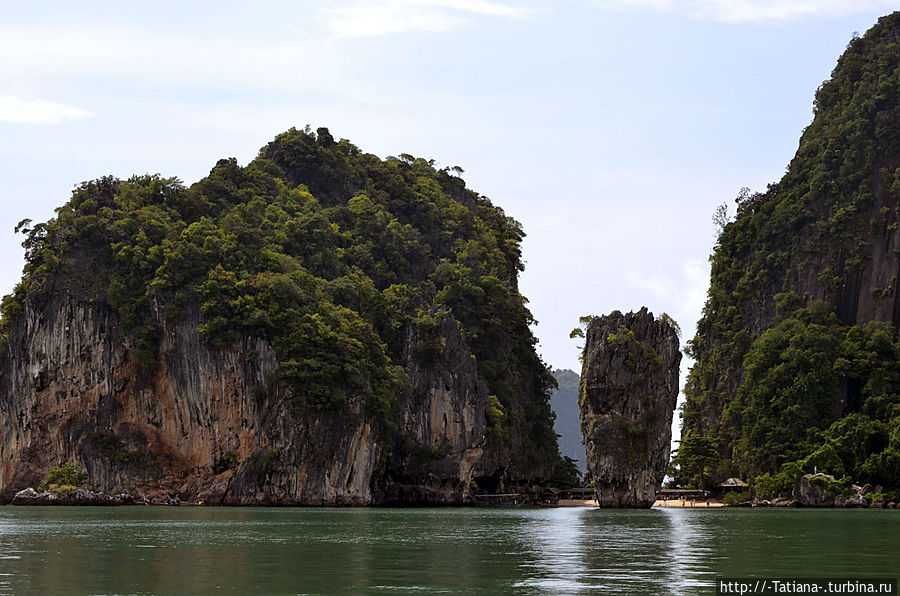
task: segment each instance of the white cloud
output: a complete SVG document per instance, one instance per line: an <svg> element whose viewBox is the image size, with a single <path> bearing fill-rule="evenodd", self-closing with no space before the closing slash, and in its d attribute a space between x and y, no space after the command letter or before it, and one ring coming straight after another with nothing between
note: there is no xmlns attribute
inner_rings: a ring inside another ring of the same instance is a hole
<svg viewBox="0 0 900 596"><path fill-rule="evenodd" d="M646 291L656 299L672 305L671 315L684 325L683 330L686 334L681 338L685 342L693 336L693 322L699 320L709 287L709 265L707 259L694 259L685 260L681 265L680 275L676 277L672 275L655 275L651 276L630 269L626 274L626 282L635 288Z"/></svg>
<svg viewBox="0 0 900 596"><path fill-rule="evenodd" d="M725 22L746 23L777 23L812 17L834 17L873 10L894 10L895 2L885 0L687 0L679 2L672 0L596 0L599 5L615 9L632 11L649 10L665 13L678 13L695 18Z"/></svg>
<svg viewBox="0 0 900 596"><path fill-rule="evenodd" d="M511 6L504 4L487 0L407 0L407 4L415 4L462 11L485 15L515 17L522 17L530 15L533 11L529 8Z"/></svg>
<svg viewBox="0 0 900 596"><path fill-rule="evenodd" d="M391 0L383 2L375 3L363 1L356 1L346 6L328 10L329 25L333 33L340 37L376 36L414 31L437 32L452 30L462 25L472 16L490 16L516 18L528 16L533 12L530 8L518 7L488 0Z"/></svg>
<svg viewBox="0 0 900 596"><path fill-rule="evenodd" d="M345 85L348 75L334 65L346 58L339 48L329 47L326 53L317 40L292 34L271 35L267 38L237 35L216 31L189 32L174 28L169 31L157 31L132 25L110 26L86 23L78 27L57 25L35 26L10 26L0 23L0 81L15 81L20 87L42 89L52 85L70 85L84 90L97 81L116 81L103 90L101 102L111 101L124 89L133 97L140 98L145 92L163 89L179 89L178 98L202 96L204 89L211 96L216 96L214 90L228 87L315 92L335 81ZM285 24L284 31L290 33L290 25ZM335 84L331 88L346 88Z"/></svg>
<svg viewBox="0 0 900 596"><path fill-rule="evenodd" d="M0 100L0 122L35 124L56 124L66 121L87 119L95 115L91 112L80 107L50 101L35 99L24 99L11 95L1 95Z"/></svg>

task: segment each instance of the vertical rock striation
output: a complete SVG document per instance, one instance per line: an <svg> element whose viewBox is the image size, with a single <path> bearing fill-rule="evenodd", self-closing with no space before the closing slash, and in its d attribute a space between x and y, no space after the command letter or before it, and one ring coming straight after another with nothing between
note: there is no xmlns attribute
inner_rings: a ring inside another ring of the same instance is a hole
<svg viewBox="0 0 900 596"><path fill-rule="evenodd" d="M665 475L670 449L672 419L677 399L680 356L677 328L672 320L665 316L658 320L644 307L638 312L625 315L618 311L592 320L588 326L584 351L580 405L588 474L593 481L598 502L601 507L651 507Z"/></svg>
<svg viewBox="0 0 900 596"><path fill-rule="evenodd" d="M411 356L407 367L413 389L402 397L398 431L402 432L401 450L387 443L360 399L353 397L341 411L294 411L284 390L270 381L278 367L272 347L264 341L248 337L231 349L209 347L196 331L197 312L177 324L161 318L160 367L152 374L141 373L116 315L108 305L58 295L41 305L29 305L16 327L9 354L0 369L0 502L9 501L18 489L37 485L52 466L69 461L87 472L91 486L110 494L125 491L157 499L173 493L183 500L232 505L365 505L395 503L461 504L470 500L471 478L494 471L483 462L487 430L485 412L489 394L453 318L448 315L428 339L409 334L404 343L410 355L424 339L439 346L433 362L421 363Z"/></svg>

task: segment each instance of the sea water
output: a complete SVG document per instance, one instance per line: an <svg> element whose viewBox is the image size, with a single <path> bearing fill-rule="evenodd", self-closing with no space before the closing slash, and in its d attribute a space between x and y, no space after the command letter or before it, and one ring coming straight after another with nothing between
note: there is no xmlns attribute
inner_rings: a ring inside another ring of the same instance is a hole
<svg viewBox="0 0 900 596"><path fill-rule="evenodd" d="M700 509L604 510L593 508L499 509L378 509L150 507L6 507L0 507L0 594L577 594L581 593L664 594L715 593L715 579L721 577L896 577L900 568L900 510L780 510Z"/></svg>

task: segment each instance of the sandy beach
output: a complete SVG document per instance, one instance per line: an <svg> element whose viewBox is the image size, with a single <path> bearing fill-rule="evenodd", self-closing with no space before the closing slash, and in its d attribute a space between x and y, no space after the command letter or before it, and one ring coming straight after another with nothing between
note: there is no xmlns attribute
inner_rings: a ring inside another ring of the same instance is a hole
<svg viewBox="0 0 900 596"><path fill-rule="evenodd" d="M724 506L722 502L711 500L707 501L698 499L693 501L689 499L684 500L680 499L670 499L665 501L661 500L656 500L653 507L668 508L715 508Z"/></svg>
<svg viewBox="0 0 900 596"><path fill-rule="evenodd" d="M596 500L568 499L560 499L557 504L558 506L563 507L595 507L598 505Z"/></svg>

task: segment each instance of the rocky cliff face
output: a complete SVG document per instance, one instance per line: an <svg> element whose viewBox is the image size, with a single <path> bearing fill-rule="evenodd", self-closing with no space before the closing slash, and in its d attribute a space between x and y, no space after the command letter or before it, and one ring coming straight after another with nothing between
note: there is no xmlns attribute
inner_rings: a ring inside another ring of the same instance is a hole
<svg viewBox="0 0 900 596"><path fill-rule="evenodd" d="M651 507L661 485L669 459L672 419L678 392L678 374L681 357L677 332L670 320L658 320L644 308L637 312L624 315L617 311L606 316L594 318L588 326L584 351L580 404L588 474L593 482L599 505L605 507Z"/></svg>
<svg viewBox="0 0 900 596"><path fill-rule="evenodd" d="M470 481L479 471L485 442L487 390L479 379L469 350L449 315L429 339L439 346L434 364L419 364L411 357L408 371L413 387L401 401L400 428L392 435L383 431L356 398L339 411L293 411L283 389L269 383L277 364L271 347L259 339L246 339L233 349L216 349L203 342L196 331L197 321L189 319L173 324L159 316L162 331L158 369L152 373L141 372L111 307L58 295L42 305L30 304L16 326L0 379L0 496L7 502L17 490L38 484L50 467L71 461L88 473L90 487L112 494L124 491L147 496L174 494L184 500L226 504L366 505L391 502L462 503L469 499ZM419 339L410 334L405 341L411 353Z"/></svg>
<svg viewBox="0 0 900 596"><path fill-rule="evenodd" d="M418 337L409 329L404 342L412 388L401 400L402 448L399 458L392 461L387 475L380 483L379 503L457 503L469 496L472 479L494 471L490 463L485 461L487 387L478 376L475 363L467 344L459 334L455 320L448 316L426 337ZM423 343L437 350L430 358L416 357L414 353Z"/></svg>
<svg viewBox="0 0 900 596"><path fill-rule="evenodd" d="M896 357L890 346L900 325L900 160L900 12L881 18L863 37L853 37L828 80L816 91L813 122L803 131L797 151L782 179L760 194L740 193L736 217L722 228L712 258L710 291L689 352L695 361L686 384L682 435L700 440L719 453L718 461L698 466L713 469L712 482L737 474L750 477L764 473L777 474L788 461L801 462L824 444L837 445L844 470L855 477L889 485L900 484L894 453L900 444L889 437L898 422L891 408L877 405L881 395L894 395ZM865 443L851 438L853 432L880 437ZM854 424L871 425L875 430L850 431ZM837 422L852 416L843 428Z"/></svg>

